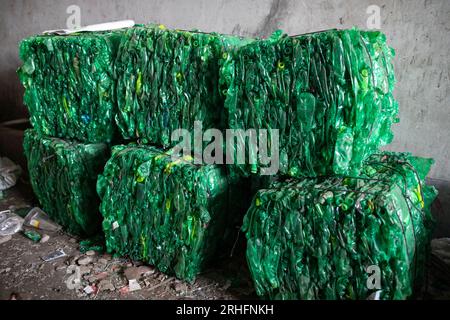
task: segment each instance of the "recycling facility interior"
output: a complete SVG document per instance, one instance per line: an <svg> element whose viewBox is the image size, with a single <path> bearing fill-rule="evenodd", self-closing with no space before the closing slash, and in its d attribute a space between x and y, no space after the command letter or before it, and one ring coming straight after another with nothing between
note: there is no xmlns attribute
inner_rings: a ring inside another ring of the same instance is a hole
<svg viewBox="0 0 450 320"><path fill-rule="evenodd" d="M28 119L30 115L24 105L24 90L16 70L23 64L19 57L19 41L44 31L64 27L70 15L67 10L72 4L81 8L81 25L126 19L132 19L139 23L162 23L170 28L186 30L198 29L207 32L215 32L247 38L268 37L279 28L291 35L331 29L367 28L368 8L373 5L380 7L380 28L387 38L386 43L396 51L392 60L397 80L393 94L399 106L399 123L392 125L393 141L382 149L399 152L405 151L417 156L433 158L435 162L427 176L427 183L436 187L439 192L431 211L436 222L432 234L433 239L450 238L450 165L449 161L450 79L449 37L450 25L450 3L445 0L405 0L348 1L330 0L314 1L274 0L252 1L125 1L14 1L6 0L2 3L5 8L0 14L0 38L3 45L0 61L0 156L9 158L22 167L23 172L16 186L3 192L0 202L0 211L12 207L39 206L28 177L39 178L39 171L26 173L28 166L23 146L25 129L31 128ZM264 287L256 290L245 258L245 241L237 241L236 254L224 263L201 272L194 282L178 280L196 272L195 267L176 268L176 277L164 274L164 262L153 256L150 265L132 259L111 256L95 249L96 243L80 243L81 238L65 233L53 233L47 242L34 242L28 238L15 236L0 245L0 299L22 298L27 299L39 298L160 299L228 299L256 297ZM75 291L70 284L70 266L82 267L82 287ZM50 143L43 147L28 133L25 140L31 151L41 148L43 153L49 153ZM47 263L42 260L43 256L62 248L67 257ZM126 166L118 156L117 163L108 165L110 170L103 173L103 180L112 179L116 166ZM431 286L428 296L441 298L450 297L447 291ZM432 248L438 252L447 250L445 246L435 241ZM141 151L126 156L144 162ZM192 172L201 185L203 175L212 173ZM99 182L97 188L106 193L110 191ZM221 173L214 170L214 179L221 181ZM104 211L114 208L112 203ZM76 152L85 152L81 146ZM115 239L111 230L110 241ZM443 267L435 262L434 268ZM132 252L134 248L121 248ZM124 127L131 124L123 122Z"/></svg>

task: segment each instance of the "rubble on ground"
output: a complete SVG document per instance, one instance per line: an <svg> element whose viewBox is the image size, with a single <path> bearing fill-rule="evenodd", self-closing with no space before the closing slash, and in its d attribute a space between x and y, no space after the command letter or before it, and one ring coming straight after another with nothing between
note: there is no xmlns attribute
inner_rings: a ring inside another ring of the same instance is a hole
<svg viewBox="0 0 450 320"><path fill-rule="evenodd" d="M218 270L209 269L202 273L192 285L175 278L163 274L155 268L140 261L135 261L125 258L117 258L108 253L85 249L80 243L84 239L76 238L61 231L52 233L48 232L42 234L43 238L47 235L48 239L43 242L34 242L26 237L20 232L12 235L10 239L0 244L0 299L10 299L12 295L16 299L175 299L228 299L251 298L255 297L253 288L243 256L222 262ZM59 250L61 250L67 255L48 262L41 259ZM12 204L7 194L7 202L0 201L0 211ZM19 195L12 202L22 201ZM11 191L7 190L10 196L14 191L13 187Z"/></svg>

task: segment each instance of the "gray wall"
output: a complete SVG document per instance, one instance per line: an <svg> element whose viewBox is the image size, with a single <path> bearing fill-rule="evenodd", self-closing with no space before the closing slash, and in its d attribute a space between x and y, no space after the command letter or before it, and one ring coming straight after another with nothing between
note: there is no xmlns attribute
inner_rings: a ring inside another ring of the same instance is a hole
<svg viewBox="0 0 450 320"><path fill-rule="evenodd" d="M291 34L297 34L337 27L344 28L355 26L366 28L368 6L374 4L381 8L381 30L385 32L391 46L395 48L397 53L395 64L398 82L395 95L400 105L400 123L394 126L395 140L387 149L402 151L409 151L421 156L432 157L437 161L430 175L440 187L443 208L449 208L450 154L449 136L450 132L450 88L449 84L450 70L449 52L450 44L450 0L324 0L320 1L270 0L248 1L226 0L188 0L138 0L89 1L75 0L51 1L47 0L35 1L2 0L0 15L0 43L1 47L0 64L0 121L24 115L25 111L22 105L22 92L15 71L19 64L17 46L20 39L44 30L65 27L68 16L65 9L73 3L81 7L81 25L130 18L139 23L159 22L171 27L187 29L197 28L206 31L215 31L250 36L265 36L280 28ZM441 214L447 219L448 215L445 209Z"/></svg>

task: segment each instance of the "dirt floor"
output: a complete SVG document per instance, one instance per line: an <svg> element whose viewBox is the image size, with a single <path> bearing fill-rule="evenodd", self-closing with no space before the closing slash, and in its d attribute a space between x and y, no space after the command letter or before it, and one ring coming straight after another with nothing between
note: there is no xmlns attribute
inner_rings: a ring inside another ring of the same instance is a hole
<svg viewBox="0 0 450 320"><path fill-rule="evenodd" d="M7 239L0 240L0 299L149 299L252 299L256 298L243 253L219 262L220 265L199 275L194 283L190 284L165 275L150 266L123 258L115 258L108 254L94 251L80 252L80 239L74 238L60 230L56 233L46 233L51 237L45 243L34 242L20 232ZM10 208L18 210L22 207L36 205L28 186L23 184L3 192L0 202L0 211ZM67 256L46 262L41 258L61 248Z"/></svg>
<svg viewBox="0 0 450 320"><path fill-rule="evenodd" d="M9 238L0 238L0 299L116 299L257 299L246 265L244 251L241 249L231 258L218 261L215 266L199 275L194 283L190 284L165 275L150 266L123 258L115 258L108 254L80 248L80 240L60 231L56 233L46 233L51 237L45 242L34 242L19 232ZM418 299L450 299L450 238L443 238L432 241L432 251L424 287L417 296ZM0 211L10 208L19 213L22 207L36 205L32 192L26 183L22 182L17 186L0 194ZM61 248L66 255L49 262L44 262L43 257Z"/></svg>

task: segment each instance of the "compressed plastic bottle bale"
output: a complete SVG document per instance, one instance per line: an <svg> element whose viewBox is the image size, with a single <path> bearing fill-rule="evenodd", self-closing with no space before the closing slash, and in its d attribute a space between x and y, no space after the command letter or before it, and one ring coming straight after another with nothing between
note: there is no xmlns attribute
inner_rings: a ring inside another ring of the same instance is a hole
<svg viewBox="0 0 450 320"><path fill-rule="evenodd" d="M227 112L229 129L279 129L279 139L280 173L296 177L313 177L331 174L358 174L364 159L392 140L391 124L397 121L398 106L392 95L395 82L392 63L394 51L386 45L386 36L378 31L351 30L333 30L296 36L288 36L278 31L268 39L258 40L239 48L221 60L220 90L226 94L225 107ZM257 169L248 164L237 165L234 173L247 175L259 171L264 165L259 161ZM269 131L269 145L274 144ZM245 150L248 155L248 145Z"/></svg>
<svg viewBox="0 0 450 320"><path fill-rule="evenodd" d="M168 30L163 26L148 25L136 27L128 30L121 43L116 64L117 82L117 94L119 111L116 117L117 123L124 139L140 139L145 143L150 143L166 147L175 145L171 140L171 134L176 129L193 129L194 121L201 121L204 129L224 127L223 122L223 97L218 92L219 60L222 55L232 48L251 40L230 36L224 36L214 33L204 33L196 31Z"/></svg>
<svg viewBox="0 0 450 320"><path fill-rule="evenodd" d="M44 211L56 222L65 227L67 231L79 235L91 235L101 230L101 215L99 211L99 200L96 190L97 175L101 172L108 158L109 150L106 144L83 144L60 139L59 138L41 137L33 130L26 130L24 137L24 151L28 161L28 169L32 188Z"/></svg>
<svg viewBox="0 0 450 320"><path fill-rule="evenodd" d="M68 139L75 139L81 142L110 142L116 130L114 120L116 109L114 69L114 60L123 30L107 32L86 32L62 36L58 35L38 35L24 39L20 44L19 54L24 64L17 70L21 81L25 88L24 101L29 110L31 123L36 131L42 135L46 135Z"/></svg>
<svg viewBox="0 0 450 320"><path fill-rule="evenodd" d="M357 177L341 177L293 179L274 182L270 188L260 190L256 195L244 219L244 229L247 239L247 260L258 295L274 299L365 299L379 289L381 299L404 299L413 296L415 286L419 287L423 278L425 261L429 245L433 223L430 211L431 204L438 193L434 188L425 184L424 180L433 161L429 159L416 158L406 154L383 153L370 156L365 163L363 173Z"/></svg>
<svg viewBox="0 0 450 320"><path fill-rule="evenodd" d="M175 275L181 279L192 281L202 268L215 254L226 236L227 228L233 222L235 213L229 192L231 184L228 180L224 166L193 164L193 159L188 156L172 161L170 153L148 146L132 145L113 146L111 159L107 162L103 174L99 176L97 190L102 200L100 208L104 218L103 222L107 251L141 260L155 266L162 272Z"/></svg>

